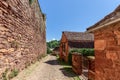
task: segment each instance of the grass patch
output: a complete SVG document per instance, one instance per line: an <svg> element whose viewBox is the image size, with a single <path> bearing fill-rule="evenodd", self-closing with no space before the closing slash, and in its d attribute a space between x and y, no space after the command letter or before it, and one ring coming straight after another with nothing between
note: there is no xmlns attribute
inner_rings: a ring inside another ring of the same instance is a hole
<svg viewBox="0 0 120 80"><path fill-rule="evenodd" d="M71 49L69 52L69 54L71 54L75 52L78 54L80 54L84 56L94 56L94 49L90 48L84 48L80 49Z"/></svg>
<svg viewBox="0 0 120 80"><path fill-rule="evenodd" d="M9 79L11 79L17 76L19 72L17 69L13 69L15 70L11 70L13 71L8 75Z"/></svg>
<svg viewBox="0 0 120 80"><path fill-rule="evenodd" d="M17 69L13 69L12 71L9 71L7 68L3 74L2 72L2 80L9 80L17 76L19 72Z"/></svg>
<svg viewBox="0 0 120 80"><path fill-rule="evenodd" d="M2 78L3 80L7 80L7 76L8 70L7 68L3 74L2 72Z"/></svg>
<svg viewBox="0 0 120 80"><path fill-rule="evenodd" d="M74 76L74 80L81 80L77 75L75 78Z"/></svg>
<svg viewBox="0 0 120 80"><path fill-rule="evenodd" d="M39 61L43 58L47 56L47 54L41 54L43 55L38 55L37 58L38 62Z"/></svg>
<svg viewBox="0 0 120 80"><path fill-rule="evenodd" d="M81 80L78 75L77 75L73 72L72 67L70 64L60 60L59 56L57 55L56 57L59 62L59 64L63 66L63 70L66 71L64 73L68 74L66 76L72 77L74 80Z"/></svg>

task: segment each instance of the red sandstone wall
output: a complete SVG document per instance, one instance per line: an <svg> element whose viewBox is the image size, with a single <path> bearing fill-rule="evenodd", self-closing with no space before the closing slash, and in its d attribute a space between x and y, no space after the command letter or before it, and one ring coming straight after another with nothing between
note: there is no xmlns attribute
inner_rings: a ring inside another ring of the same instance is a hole
<svg viewBox="0 0 120 80"><path fill-rule="evenodd" d="M38 56L39 56L46 53L46 39L45 34L46 36L45 27L45 21L43 18L43 16L39 7L37 0L33 0L32 4L29 3L29 0L0 0L0 74L5 71L6 68L11 69L16 68L20 70L24 69L24 68L32 62L36 61Z"/></svg>
<svg viewBox="0 0 120 80"><path fill-rule="evenodd" d="M119 80L120 78L120 22L112 25L110 25L102 29L98 30L94 32L95 36L95 70L96 74L95 76L95 80Z"/></svg>
<svg viewBox="0 0 120 80"><path fill-rule="evenodd" d="M82 73L82 56L78 54L74 53L73 55L72 53L72 68L75 73L81 75Z"/></svg>
<svg viewBox="0 0 120 80"><path fill-rule="evenodd" d="M93 80L95 80L95 59L88 58L89 64L88 75L88 79Z"/></svg>
<svg viewBox="0 0 120 80"><path fill-rule="evenodd" d="M66 61L67 63L68 61L68 52L69 54L68 49L68 42L66 38L65 34L62 34L61 42L60 47L60 58ZM65 43L65 51L64 53L63 48L62 44Z"/></svg>

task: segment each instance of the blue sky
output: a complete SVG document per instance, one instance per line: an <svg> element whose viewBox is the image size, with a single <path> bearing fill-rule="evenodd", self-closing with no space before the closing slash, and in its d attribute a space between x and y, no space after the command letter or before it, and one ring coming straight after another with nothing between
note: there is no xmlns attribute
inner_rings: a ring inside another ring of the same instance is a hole
<svg viewBox="0 0 120 80"><path fill-rule="evenodd" d="M100 20L105 16L111 12L120 4L120 0L39 0L42 11L44 13L47 15L46 28L46 35L47 41L49 41L53 39L61 40L59 39L61 39L62 31L69 31L84 32L86 29L87 28L91 26Z"/></svg>

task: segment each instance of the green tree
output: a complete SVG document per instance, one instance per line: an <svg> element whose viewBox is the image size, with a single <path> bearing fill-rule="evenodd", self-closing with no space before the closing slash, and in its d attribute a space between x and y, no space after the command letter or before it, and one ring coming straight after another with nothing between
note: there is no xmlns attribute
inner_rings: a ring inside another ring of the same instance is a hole
<svg viewBox="0 0 120 80"><path fill-rule="evenodd" d="M54 48L59 46L60 45L60 41L55 40L51 40L53 41L47 42L47 47L51 49L55 49Z"/></svg>
<svg viewBox="0 0 120 80"><path fill-rule="evenodd" d="M54 47L59 47L60 43L61 42L57 40L54 40L47 42L47 54L48 54L52 53L52 49L56 48Z"/></svg>

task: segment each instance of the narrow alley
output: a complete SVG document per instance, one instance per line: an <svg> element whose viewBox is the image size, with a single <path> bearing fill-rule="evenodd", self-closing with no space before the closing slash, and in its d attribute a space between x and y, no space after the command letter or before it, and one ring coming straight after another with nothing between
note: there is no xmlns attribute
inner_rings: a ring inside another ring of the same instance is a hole
<svg viewBox="0 0 120 80"><path fill-rule="evenodd" d="M120 80L120 0L80 0L22 0L0 0L0 80Z"/></svg>
<svg viewBox="0 0 120 80"><path fill-rule="evenodd" d="M55 56L47 55L49 56L47 56L41 60L41 61L37 63L32 65L31 67L26 70L25 70L20 73L19 74L18 76L13 79L14 80L73 80L73 75L70 76L70 73L68 76L68 72L67 74L64 70L63 72L63 67L57 63L59 62L57 61Z"/></svg>

